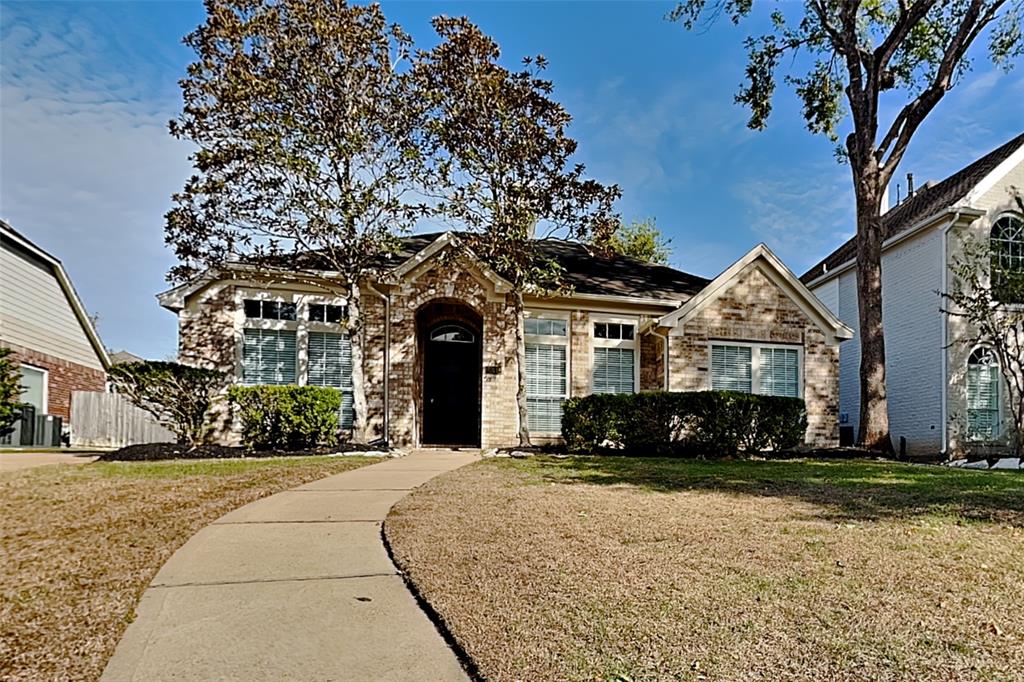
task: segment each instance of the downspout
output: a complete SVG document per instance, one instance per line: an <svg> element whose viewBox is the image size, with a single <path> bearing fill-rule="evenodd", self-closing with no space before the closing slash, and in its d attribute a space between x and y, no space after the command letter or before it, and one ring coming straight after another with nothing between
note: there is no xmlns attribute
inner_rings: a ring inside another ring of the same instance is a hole
<svg viewBox="0 0 1024 682"><path fill-rule="evenodd" d="M669 350L669 332L667 329L664 334L659 334L656 330L654 333L663 339L663 391L670 391Z"/></svg>
<svg viewBox="0 0 1024 682"><path fill-rule="evenodd" d="M390 297L376 289L372 282L367 282L367 288L383 300L385 313L384 318L384 351L383 404L383 429L385 442L390 446L391 442L389 424L390 426L389 405L390 343Z"/></svg>

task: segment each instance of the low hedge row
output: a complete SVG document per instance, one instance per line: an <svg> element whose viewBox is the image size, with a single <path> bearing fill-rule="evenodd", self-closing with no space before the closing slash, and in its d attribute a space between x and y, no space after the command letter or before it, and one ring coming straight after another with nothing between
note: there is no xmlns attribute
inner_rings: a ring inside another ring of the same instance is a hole
<svg viewBox="0 0 1024 682"><path fill-rule="evenodd" d="M278 449L283 450L296 450L336 445L340 437L340 413L342 402L342 393L334 388L314 386L262 386L234 386L229 389L228 398L241 424L243 442L246 446L260 450Z"/></svg>
<svg viewBox="0 0 1024 682"><path fill-rule="evenodd" d="M575 452L596 452L611 450L632 454L667 454L709 457L733 455L741 451L753 452L771 449L776 451L792 448L803 442L807 426L805 402L801 399L726 391L672 392L659 391L633 394L598 394L569 399L563 407L562 434L569 450Z"/></svg>

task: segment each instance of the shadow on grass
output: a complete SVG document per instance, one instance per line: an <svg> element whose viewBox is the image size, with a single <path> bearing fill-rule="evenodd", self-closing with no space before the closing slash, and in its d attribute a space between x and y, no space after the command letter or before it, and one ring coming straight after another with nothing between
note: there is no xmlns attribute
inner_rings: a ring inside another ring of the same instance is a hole
<svg viewBox="0 0 1024 682"><path fill-rule="evenodd" d="M647 458L597 457L556 458L537 457L527 460L510 460L515 467L541 477L544 481L563 484L629 485L660 492L691 491L713 491L742 495L800 499L834 511L827 517L839 520L872 520L890 517L902 518L926 515L952 516L967 520L986 521L1024 527L1024 474L1007 471L966 471L927 466L865 460L841 461L794 460L782 461L709 461Z"/></svg>

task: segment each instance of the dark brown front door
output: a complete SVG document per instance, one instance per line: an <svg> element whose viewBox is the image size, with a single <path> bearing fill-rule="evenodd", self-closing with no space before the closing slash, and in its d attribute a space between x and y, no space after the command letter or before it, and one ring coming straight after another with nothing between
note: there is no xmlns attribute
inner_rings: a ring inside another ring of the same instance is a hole
<svg viewBox="0 0 1024 682"><path fill-rule="evenodd" d="M424 343L423 386L424 408L423 443L431 445L453 445L478 446L480 442L480 406L479 395L481 372L481 349L479 335L462 325L450 323L441 323L432 328Z"/></svg>

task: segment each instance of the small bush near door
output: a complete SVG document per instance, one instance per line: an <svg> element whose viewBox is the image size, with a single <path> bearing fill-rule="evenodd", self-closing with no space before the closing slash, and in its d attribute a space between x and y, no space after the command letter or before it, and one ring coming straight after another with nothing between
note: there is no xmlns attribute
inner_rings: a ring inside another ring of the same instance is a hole
<svg viewBox="0 0 1024 682"><path fill-rule="evenodd" d="M229 399L235 412L241 423L243 444L256 449L283 449L294 450L335 445L339 442L340 428L339 418L342 402L342 392L331 388L314 386L234 386L229 391Z"/></svg>
<svg viewBox="0 0 1024 682"><path fill-rule="evenodd" d="M569 450L577 452L596 452L609 449L634 454L675 454L706 457L733 455L740 451L753 452L769 449L777 451L795 447L803 441L807 426L806 409L803 399L785 397L757 395L728 391L662 392L631 394L598 394L567 400L563 410L562 433Z"/></svg>

